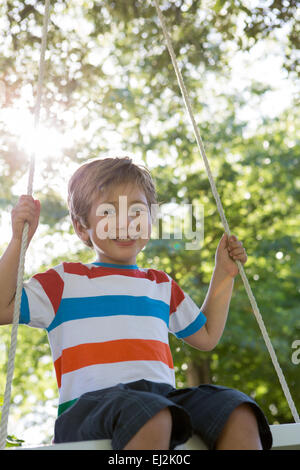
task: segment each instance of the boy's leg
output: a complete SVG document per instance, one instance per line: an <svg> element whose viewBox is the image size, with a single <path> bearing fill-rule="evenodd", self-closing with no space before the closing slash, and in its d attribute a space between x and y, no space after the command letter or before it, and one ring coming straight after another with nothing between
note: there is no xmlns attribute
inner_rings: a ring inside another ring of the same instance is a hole
<svg viewBox="0 0 300 470"><path fill-rule="evenodd" d="M57 418L55 425L55 442L70 442L100 439L111 439L112 450L127 449L159 449L166 450L184 442L192 435L192 427L189 414L180 406L167 399L165 395L172 387L166 384L142 380L126 384L121 383L109 388L83 394L74 404ZM181 424L174 429L174 422Z"/></svg>
<svg viewBox="0 0 300 470"><path fill-rule="evenodd" d="M220 434L220 435L216 443L216 450L262 450L262 446L258 426L256 417L253 410L249 404L241 404L232 412Z"/></svg>
<svg viewBox="0 0 300 470"><path fill-rule="evenodd" d="M191 418L193 431L200 436L210 449L270 449L272 445L272 435L267 421L262 411L253 399L241 392L230 388L213 385L201 385L201 386L172 391L166 396L172 401L181 406L189 412ZM173 429L177 428L174 421Z"/></svg>
<svg viewBox="0 0 300 470"><path fill-rule="evenodd" d="M139 430L131 439L126 445L123 450L168 450L170 447L170 443L172 428L172 417L169 408L165 408L156 414L143 426Z"/></svg>

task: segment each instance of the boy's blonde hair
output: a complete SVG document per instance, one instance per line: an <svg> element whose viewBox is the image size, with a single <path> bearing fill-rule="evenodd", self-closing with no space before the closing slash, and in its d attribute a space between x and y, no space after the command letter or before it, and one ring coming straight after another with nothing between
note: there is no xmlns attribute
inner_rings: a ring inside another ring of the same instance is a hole
<svg viewBox="0 0 300 470"><path fill-rule="evenodd" d="M77 169L71 178L68 185L68 205L72 222L77 221L88 229L88 217L93 203L96 197L100 195L102 191L109 191L112 187L120 184L133 183L137 185L144 191L153 221L155 217L154 211L151 212L151 204L157 204L156 189L149 170L143 165L133 163L132 159L127 156L125 157L105 158L92 160L84 164ZM86 244L92 248L90 239Z"/></svg>

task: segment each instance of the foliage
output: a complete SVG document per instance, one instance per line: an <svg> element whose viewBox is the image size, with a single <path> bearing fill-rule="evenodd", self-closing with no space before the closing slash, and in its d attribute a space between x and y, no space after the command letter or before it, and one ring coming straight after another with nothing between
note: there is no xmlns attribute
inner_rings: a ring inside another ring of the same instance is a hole
<svg viewBox="0 0 300 470"><path fill-rule="evenodd" d="M19 447L23 445L24 440L20 439L15 436L11 435L7 435L5 448L14 447ZM4 397L0 396L0 407L3 406L3 398ZM0 423L1 421L1 410L0 412Z"/></svg>
<svg viewBox="0 0 300 470"><path fill-rule="evenodd" d="M42 201L41 221L45 229L44 251L50 258L38 268L43 270L65 259L87 262L93 260L93 253L85 247L67 248L61 255L57 250L58 242L55 233L67 241L73 234L61 188L67 184L66 169L89 158L110 153L112 145L140 158L151 168L161 201L204 206L205 228L203 246L197 251L185 250L186 239L152 239L137 260L140 266L150 266L168 272L200 307L205 297L214 265L214 253L223 230L205 171L199 157L153 6L136 0L108 1L79 0L72 2L57 0L53 5L49 30L46 79L43 100L42 123L56 127L63 134L75 129L74 139L57 161L49 159L42 168L43 187L38 189L36 196ZM231 231L243 241L249 256L246 272L298 408L299 373L291 360L293 340L300 337L300 327L298 311L299 295L300 239L298 234L300 177L299 150L297 143L297 115L294 107L273 118L262 115L256 125L239 119L238 111L254 99L257 103L271 90L267 84L255 82L241 94L230 88L218 93L219 85L230 78L230 57L232 53L249 50L258 42L267 38L276 42L279 33L284 36L286 58L284 65L292 79L296 76L297 64L294 53L297 43L295 12L296 3L292 0L266 2L264 6L251 7L251 3L237 0L178 0L163 2L165 15L173 38L175 50L193 103L193 107ZM271 422L289 422L291 418L240 279L237 278L225 332L219 345L210 353L201 353L170 337L179 387L204 380L241 389L256 398ZM25 106L33 110L44 1L5 0L0 7L3 26L0 36L0 79L5 86L3 110L17 103L26 84ZM49 346L45 333L21 325L20 329L12 398L13 406L21 417L33 408L53 402L57 393ZM11 187L27 173L27 160L15 134L4 120L0 120L0 205L2 210L10 210L17 198ZM9 328L3 327L1 331L0 360L4 364L9 342ZM0 372L1 394L4 381L5 370Z"/></svg>

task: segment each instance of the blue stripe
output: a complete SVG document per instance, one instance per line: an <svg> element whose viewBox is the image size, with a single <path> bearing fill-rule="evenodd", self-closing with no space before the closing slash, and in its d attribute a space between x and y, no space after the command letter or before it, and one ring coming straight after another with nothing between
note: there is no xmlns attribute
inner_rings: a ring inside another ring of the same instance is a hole
<svg viewBox="0 0 300 470"><path fill-rule="evenodd" d="M20 314L19 323L22 324L28 324L30 321L30 315L28 299L28 298L25 290L23 286L21 299Z"/></svg>
<svg viewBox="0 0 300 470"><path fill-rule="evenodd" d="M169 305L162 301L153 299L146 296L142 296L112 295L79 298L70 298L62 299L55 318L47 329L49 332L64 322L92 317L103 317L115 315L152 316L158 318L164 321L168 328L169 322Z"/></svg>
<svg viewBox="0 0 300 470"><path fill-rule="evenodd" d="M180 338L184 338L189 336L193 334L199 330L206 322L206 318L204 314L200 311L199 315L197 317L189 326L184 329L180 331L175 333L176 337Z"/></svg>
<svg viewBox="0 0 300 470"><path fill-rule="evenodd" d="M95 262L91 264L93 264L98 266L109 267L125 269L138 269L138 266L136 264L132 265L123 265L115 264L100 262Z"/></svg>

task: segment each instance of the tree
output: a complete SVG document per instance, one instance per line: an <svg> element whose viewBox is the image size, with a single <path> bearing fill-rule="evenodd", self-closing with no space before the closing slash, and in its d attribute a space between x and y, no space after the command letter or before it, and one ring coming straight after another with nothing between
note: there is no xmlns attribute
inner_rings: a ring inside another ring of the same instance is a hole
<svg viewBox="0 0 300 470"><path fill-rule="evenodd" d="M66 184L66 168L93 156L104 155L116 141L118 148L142 159L152 170L161 201L204 205L204 242L200 250L185 250L186 239L153 239L139 257L139 264L165 270L187 291L200 307L204 299L214 264L214 254L223 229L185 112L154 8L150 3L132 0L113 2L80 0L73 2L57 0L53 6L49 31L45 88L41 124L57 127L63 135L74 129L73 140L58 158L45 160L40 168L43 182L34 195L42 200L42 220L45 236L44 250L49 259L38 268L44 270L66 258L86 262L93 260L92 252L79 244L59 255L54 233L67 237L73 233L60 187ZM288 29L285 64L291 77L295 77L296 67L293 50L297 44L295 13L296 3L292 1L272 2L267 6L251 8L240 1L184 1L165 2L164 12L209 158L230 227L245 244L249 257L246 270L281 363L293 392L299 389L296 366L290 361L292 341L299 337L299 323L297 319L299 264L300 247L296 229L299 217L299 157L296 142L296 114L292 108L274 119L262 118L259 127L250 133L248 123L239 120L238 111L250 99L262 99L269 88L264 83L255 83L247 90L248 98L231 90L219 94L207 85L230 78L230 55L243 48L251 50L252 46L266 37L276 39L277 32ZM178 386L205 381L233 386L255 396L271 421L290 421L290 415L268 357L240 279L237 278L226 331L218 347L211 353L200 353L171 337ZM4 26L0 34L2 111L21 105L33 109L44 2L7 1L0 5L0 15ZM35 407L55 399L55 382L46 335L21 326L12 399L21 415L31 408L29 397L35 397ZM9 211L18 196L12 192L12 187L27 171L26 155L19 142L17 130L10 128L4 114L0 118L1 209ZM1 360L4 364L10 328L2 328ZM27 277L34 273L29 268Z"/></svg>

